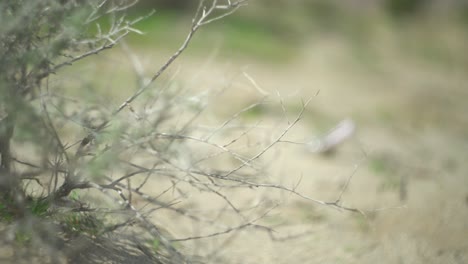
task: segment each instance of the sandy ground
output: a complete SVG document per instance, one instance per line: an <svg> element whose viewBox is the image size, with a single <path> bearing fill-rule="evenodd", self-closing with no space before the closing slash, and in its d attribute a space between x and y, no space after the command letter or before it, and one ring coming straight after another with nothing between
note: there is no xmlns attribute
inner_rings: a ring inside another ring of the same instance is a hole
<svg viewBox="0 0 468 264"><path fill-rule="evenodd" d="M264 96L270 100L264 111L251 122L262 120L261 124L269 127L277 125L278 132L287 125L284 115L291 120L299 112L301 101L313 97L300 122L286 134L285 140L305 142L322 133L343 119L350 118L357 124L357 133L332 155L322 156L307 152L303 145L279 144L265 154L263 161L267 164L268 180L292 187L301 179L297 190L303 194L323 201L335 201L351 173L353 177L342 199L344 205L360 209L366 212L366 217L355 213L343 212L308 201L293 195L262 190L254 195L238 192L229 193L235 204L247 204L257 198L279 202L280 206L258 223L275 227L278 238L303 234L298 238L273 242L265 231L249 228L232 238L228 235L202 240L198 244L187 246L196 252L217 251L212 263L226 261L233 263L468 263L468 181L466 164L468 123L463 116L468 110L462 98L468 98L466 78L458 68L448 70L399 55L395 57L388 56L385 64L367 68L349 58L349 50L332 40L325 40L302 49L298 59L283 65L253 62L247 59L243 61L209 60L182 59L172 70L195 86L194 95L205 88L230 87L224 93L216 97L204 123L221 124L223 119ZM210 198L194 195L204 210L219 208ZM260 142L272 134L259 127L256 139ZM243 75L243 70L255 81L257 87ZM283 101L287 114L282 113L280 101ZM179 224L175 232L184 237Z"/></svg>

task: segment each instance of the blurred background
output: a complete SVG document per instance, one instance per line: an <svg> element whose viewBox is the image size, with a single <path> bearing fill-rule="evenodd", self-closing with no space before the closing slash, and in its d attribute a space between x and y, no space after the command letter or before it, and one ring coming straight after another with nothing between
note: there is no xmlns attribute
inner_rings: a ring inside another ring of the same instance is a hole
<svg viewBox="0 0 468 264"><path fill-rule="evenodd" d="M219 124L233 113L266 96L277 104L262 104L244 116L246 121L274 122L283 115L280 100L291 117L300 110L301 101L313 97L303 119L288 135L288 141L306 142L325 133L346 117L354 121L357 129L355 135L333 153L325 156L307 152L303 145L286 145L272 155L271 175L290 185L302 177L299 192L326 201L335 199L351 173L358 168L343 198L345 205L370 211L366 217L318 206L296 198L287 198L287 205L265 220L265 224L281 224L277 231L285 233L312 231L310 235L285 242L272 243L264 233L233 243L229 256L236 264L236 256L249 256L247 263L468 263L468 84L468 0L276 0L252 0L232 16L204 27L199 31L188 49L163 78L188 89L196 96L213 87L230 86L216 100L210 110L212 122ZM155 8L156 13L136 26L144 35L131 35L127 41L128 46L141 61L147 74L154 72L180 46L188 32L197 1L171 0L141 0L130 15L138 18ZM114 88L133 84L127 56L118 49L100 55L93 66L82 66L83 76L104 80L103 94L119 102L125 95L125 89Z"/></svg>

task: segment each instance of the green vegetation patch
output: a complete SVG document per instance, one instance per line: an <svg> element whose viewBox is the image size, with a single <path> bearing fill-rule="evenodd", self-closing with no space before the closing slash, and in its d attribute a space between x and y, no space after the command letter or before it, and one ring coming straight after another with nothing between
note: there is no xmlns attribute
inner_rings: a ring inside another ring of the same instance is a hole
<svg viewBox="0 0 468 264"><path fill-rule="evenodd" d="M86 234L93 236L97 236L103 231L105 230L105 225L103 220L97 217L93 214L85 212L72 212L61 215L59 218L63 226L65 231L69 234L75 235Z"/></svg>
<svg viewBox="0 0 468 264"><path fill-rule="evenodd" d="M249 110L250 111L243 112L241 116L246 119L257 119L261 117L263 115L269 111L265 105L256 105L256 106Z"/></svg>
<svg viewBox="0 0 468 264"><path fill-rule="evenodd" d="M24 216L22 208L19 208L14 200L10 198L2 198L0 201L0 222L10 223L18 218ZM37 198L32 198L28 197L26 200L25 206L27 210L31 215L42 218L48 216L50 205L49 201L45 199Z"/></svg>
<svg viewBox="0 0 468 264"><path fill-rule="evenodd" d="M270 61L281 60L288 58L292 55L295 46L291 41L291 36L286 36L287 30L279 30L273 25L247 17L229 17L220 22L207 25L201 28L199 33L193 39L189 50L204 54L208 51L218 47L216 45L220 44L221 54L225 54L231 58L234 55L253 56L257 58ZM145 35L131 34L127 40L133 45L143 48L153 48L161 50L173 49L180 46L184 40L190 29L191 18L185 14L181 15L170 11L160 11L136 24L135 27ZM138 13L131 16L133 18L146 15L143 13Z"/></svg>

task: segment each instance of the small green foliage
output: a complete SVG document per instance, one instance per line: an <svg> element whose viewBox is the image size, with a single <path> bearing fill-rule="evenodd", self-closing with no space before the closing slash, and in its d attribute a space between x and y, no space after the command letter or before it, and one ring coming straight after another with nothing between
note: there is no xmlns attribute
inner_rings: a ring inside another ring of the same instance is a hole
<svg viewBox="0 0 468 264"><path fill-rule="evenodd" d="M384 2L385 6L390 14L396 17L404 17L413 16L422 10L429 2L430 1L424 0L385 0Z"/></svg>
<svg viewBox="0 0 468 264"><path fill-rule="evenodd" d="M32 238L32 234L23 230L17 230L15 234L15 242L20 245L24 245L28 244L31 240Z"/></svg>
<svg viewBox="0 0 468 264"><path fill-rule="evenodd" d="M244 113L243 112L243 117L247 118L248 119L254 119L258 118L263 115L264 115L267 110L265 106L261 105L258 105L247 111Z"/></svg>
<svg viewBox="0 0 468 264"><path fill-rule="evenodd" d="M44 199L32 199L28 205L28 207L33 215L40 217L42 217L46 216L49 208L49 201Z"/></svg>
<svg viewBox="0 0 468 264"><path fill-rule="evenodd" d="M385 163L383 159L375 158L373 159L371 159L369 163L369 169L373 172L377 174L382 174L388 172L389 169L387 164Z"/></svg>
<svg viewBox="0 0 468 264"><path fill-rule="evenodd" d="M72 190L69 195L68 197L72 200L75 201L79 201L80 199L80 198L79 194L77 190Z"/></svg>
<svg viewBox="0 0 468 264"><path fill-rule="evenodd" d="M1 201L0 204L0 221L3 222L7 222L7 223L12 221L14 217L13 218L13 214L9 211L7 205L3 202L5 201Z"/></svg>
<svg viewBox="0 0 468 264"><path fill-rule="evenodd" d="M152 249L155 251L153 252L158 252L160 245L160 240L158 239L154 239L152 242Z"/></svg>
<svg viewBox="0 0 468 264"><path fill-rule="evenodd" d="M17 215L20 211L15 205L14 201L10 199L2 199L0 202L0 221L5 222L13 222ZM43 217L47 216L48 211L49 207L49 203L47 200L36 198L28 198L25 205L31 214L37 217ZM18 214L21 215L23 214Z"/></svg>
<svg viewBox="0 0 468 264"><path fill-rule="evenodd" d="M291 47L296 43L287 40L291 40L292 36L284 36L286 31L282 31L272 28L267 24L261 24L254 20L230 18L230 20L226 20L224 24L218 26L221 31L225 32L225 44L223 48L231 54L239 52L239 54L250 54L262 59L284 61L290 57L293 49Z"/></svg>
<svg viewBox="0 0 468 264"><path fill-rule="evenodd" d="M78 212L73 212L62 216L60 220L63 224L65 231L73 235L86 234L93 236L97 235L103 231L105 227L103 220L99 219L94 215L90 213Z"/></svg>

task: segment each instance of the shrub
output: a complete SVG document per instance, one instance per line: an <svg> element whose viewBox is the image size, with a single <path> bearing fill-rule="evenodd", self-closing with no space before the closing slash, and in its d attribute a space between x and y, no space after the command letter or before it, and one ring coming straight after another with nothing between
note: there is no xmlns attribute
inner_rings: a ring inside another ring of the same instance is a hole
<svg viewBox="0 0 468 264"><path fill-rule="evenodd" d="M135 88L128 88L129 96L114 108L111 103L96 99L99 88L69 87L60 78L65 68L112 48L130 33L142 33L134 27L143 17L132 20L127 19L126 12L135 2L112 0L45 0L31 1L20 0L0 2L0 215L2 238L17 261L65 262L70 261L79 263L108 261L125 263L128 257L151 263L179 263L192 262L199 258L183 250L179 243L236 232L246 228L258 228L273 235L272 230L256 223L277 205L264 203L244 208L233 204L233 189L255 190L259 188L281 189L320 204L341 207L338 202L326 203L303 196L293 189L261 180L261 169L257 163L262 155L282 140L285 134L300 120L305 107L274 139L252 155L235 151L231 146L240 141L249 133L249 128L227 143L212 139L224 131L244 113L255 108L255 104L236 113L217 128L204 131L197 128L197 119L207 107L198 100L184 100L180 90L166 83L155 85L167 68L182 54L199 28L229 15L245 4L245 1L200 1L187 37L178 50L152 75L146 76L138 66L138 61L133 60L138 80ZM175 238L166 228L172 222L194 224L207 226L211 233ZM207 194L210 199L220 199L229 212L201 213L198 209L204 205L192 199L193 192ZM227 155L234 167L230 168L218 162ZM231 223L216 222L223 214ZM182 201L189 205L176 206ZM157 219L151 215L158 211ZM256 209L254 214L244 214Z"/></svg>

